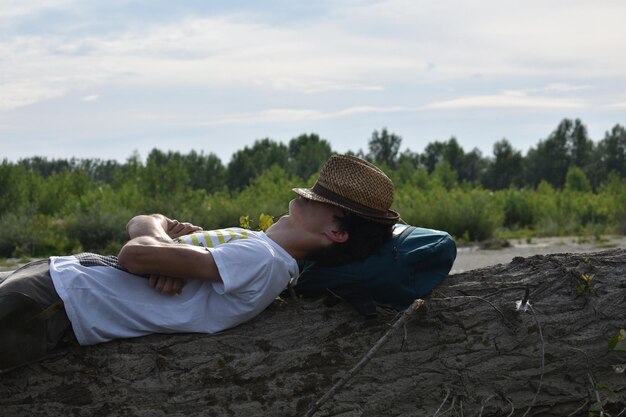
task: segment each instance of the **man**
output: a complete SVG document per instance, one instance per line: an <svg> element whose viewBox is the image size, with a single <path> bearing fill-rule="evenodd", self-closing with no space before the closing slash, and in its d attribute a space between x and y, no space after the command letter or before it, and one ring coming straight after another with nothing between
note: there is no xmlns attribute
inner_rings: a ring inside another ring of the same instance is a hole
<svg viewBox="0 0 626 417"><path fill-rule="evenodd" d="M118 338L134 337L154 333L200 332L212 333L230 328L249 320L264 310L298 273L297 261L308 259L331 265L341 264L365 258L389 238L400 215L390 209L393 199L393 184L383 172L370 163L352 156L337 155L330 158L321 170L319 179L311 189L299 188L292 190L301 197L290 201L289 212L264 233L235 228L204 232L199 227L157 215L143 215L132 218L127 226L130 239L122 248L117 257L86 254L57 257L29 264L13 273L0 284L0 334L0 359L17 355L23 363L25 356L39 356L57 346L68 334L73 334L81 345L95 344ZM25 317L30 311L32 330L45 334L45 344L39 343L43 335L24 335L24 328L16 325L17 310ZM14 352L24 337L35 340L36 352L27 355L23 350ZM44 317L46 326L38 325Z"/></svg>

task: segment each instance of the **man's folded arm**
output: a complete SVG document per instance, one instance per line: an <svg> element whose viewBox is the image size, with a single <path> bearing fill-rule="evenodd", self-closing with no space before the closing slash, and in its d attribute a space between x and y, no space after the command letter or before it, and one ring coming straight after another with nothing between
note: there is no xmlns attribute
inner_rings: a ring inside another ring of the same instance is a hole
<svg viewBox="0 0 626 417"><path fill-rule="evenodd" d="M131 273L142 274L150 274L190 279L200 279L215 282L222 282L221 276L211 253L204 248L190 245L185 245L167 242L153 236L139 236L131 240L123 246L118 255L118 262Z"/></svg>
<svg viewBox="0 0 626 417"><path fill-rule="evenodd" d="M157 238L164 241L171 241L171 238L167 235L168 218L159 214L153 214L149 215L139 215L132 218L128 223L126 227L130 240L141 236L149 236Z"/></svg>

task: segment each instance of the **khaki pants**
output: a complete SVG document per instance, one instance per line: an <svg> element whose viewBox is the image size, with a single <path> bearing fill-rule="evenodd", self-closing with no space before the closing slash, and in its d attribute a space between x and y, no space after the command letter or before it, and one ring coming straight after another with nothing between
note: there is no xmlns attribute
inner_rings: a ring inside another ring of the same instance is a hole
<svg viewBox="0 0 626 417"><path fill-rule="evenodd" d="M50 274L49 265L49 259L32 262L23 266L16 270L8 273L5 272L0 275L0 294L12 292L17 292L27 295L40 305L43 310L60 300L60 298L54 287ZM71 334L71 324L67 316L64 308L62 308L46 321L47 350L49 351L61 343L66 335Z"/></svg>

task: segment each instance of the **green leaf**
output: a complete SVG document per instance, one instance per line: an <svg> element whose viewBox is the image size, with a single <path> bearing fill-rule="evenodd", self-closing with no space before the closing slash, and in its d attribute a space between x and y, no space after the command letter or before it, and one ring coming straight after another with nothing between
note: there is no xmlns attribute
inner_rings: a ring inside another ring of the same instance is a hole
<svg viewBox="0 0 626 417"><path fill-rule="evenodd" d="M622 352L626 352L626 341L622 340L620 340L616 342L613 348L613 350Z"/></svg>
<svg viewBox="0 0 626 417"><path fill-rule="evenodd" d="M273 225L274 221L273 220L273 216L262 213L259 218L259 226L260 230L265 231L267 231L268 228Z"/></svg>
<svg viewBox="0 0 626 417"><path fill-rule="evenodd" d="M599 402L595 402L597 403L593 403L590 407L589 410L590 414L592 412L598 412L602 410L602 404ZM591 414L594 415L596 414Z"/></svg>
<svg viewBox="0 0 626 417"><path fill-rule="evenodd" d="M606 384L602 383L597 383L596 385L596 389L606 391L606 390L610 390L608 386Z"/></svg>
<svg viewBox="0 0 626 417"><path fill-rule="evenodd" d="M612 337L609 342L609 349L617 351L626 352L626 329L620 329L618 335Z"/></svg>
<svg viewBox="0 0 626 417"><path fill-rule="evenodd" d="M250 229L250 225L249 216L247 215L245 216L240 216L240 220L239 218L240 223L240 227L247 229Z"/></svg>
<svg viewBox="0 0 626 417"><path fill-rule="evenodd" d="M618 395L615 392L611 391L606 394L608 403L617 403L620 399Z"/></svg>

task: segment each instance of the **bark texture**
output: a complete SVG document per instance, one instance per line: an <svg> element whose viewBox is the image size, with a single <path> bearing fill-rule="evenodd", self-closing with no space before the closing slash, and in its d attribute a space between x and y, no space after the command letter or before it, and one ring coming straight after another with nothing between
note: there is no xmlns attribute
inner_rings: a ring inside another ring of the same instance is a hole
<svg viewBox="0 0 626 417"><path fill-rule="evenodd" d="M510 264L481 269L448 277L407 325L393 335L364 368L316 412L315 416L585 416L597 409L616 417L626 405L626 375L614 366L626 363L626 353L610 350L608 341L626 326L626 250L613 250L591 254L565 254L517 258ZM0 375L0 416L288 416L305 415L310 406L359 361L397 318L393 312L382 313L379 319L365 321L344 302L329 307L328 299L278 301L256 319L237 328L215 335L158 335L88 347L71 346L42 361ZM522 300L528 287L531 309L516 310L516 301ZM582 275L592 277L587 285Z"/></svg>

